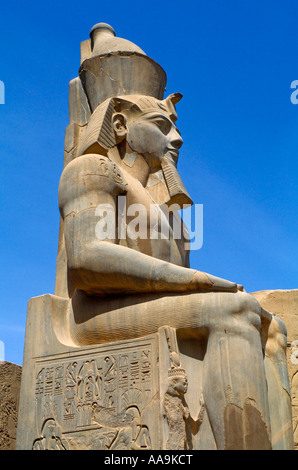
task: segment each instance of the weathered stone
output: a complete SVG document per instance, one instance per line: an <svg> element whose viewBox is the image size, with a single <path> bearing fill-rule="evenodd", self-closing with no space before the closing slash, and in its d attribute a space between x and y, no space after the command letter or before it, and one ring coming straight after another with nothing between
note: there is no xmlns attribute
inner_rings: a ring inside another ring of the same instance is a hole
<svg viewBox="0 0 298 470"><path fill-rule="evenodd" d="M153 96L157 98L162 99L165 90L166 80L166 75L163 69L153 60L149 57L136 45L125 39L115 37L114 30L109 25L101 24L97 24L91 31L91 55L87 57L87 46L82 47L82 52L84 59L81 64L79 75L90 105L92 112L94 112L98 105L108 98L123 95L130 95L136 93L140 95Z"/></svg>
<svg viewBox="0 0 298 470"><path fill-rule="evenodd" d="M291 389L292 409L293 419L294 441L295 449L298 449L298 290L268 290L251 293L260 303L263 308L276 315L284 321L287 329L287 356L288 370Z"/></svg>
<svg viewBox="0 0 298 470"><path fill-rule="evenodd" d="M183 141L176 125L176 106L183 96L179 92L163 97L166 79L163 69L131 42L115 37L112 27L99 23L91 32L91 41L82 44L82 61L79 74L70 87L70 121L65 140L66 161L59 185L59 205L61 217L55 297L49 294L29 300L17 444L17 449L196 449L293 449L290 392L286 359L286 330L283 322L266 310L238 284L189 268L189 237L178 210L193 203L177 170L179 151ZM92 113L85 113L87 102Z"/></svg>
<svg viewBox="0 0 298 470"><path fill-rule="evenodd" d="M81 81L78 76L76 78L70 81L69 86L69 118L70 124L74 123L80 126L85 126L90 118L91 113L87 98L83 89Z"/></svg>
<svg viewBox="0 0 298 470"><path fill-rule="evenodd" d="M0 450L14 450L15 448L18 412L19 398L21 382L21 375L22 367L12 363L4 361L0 361Z"/></svg>

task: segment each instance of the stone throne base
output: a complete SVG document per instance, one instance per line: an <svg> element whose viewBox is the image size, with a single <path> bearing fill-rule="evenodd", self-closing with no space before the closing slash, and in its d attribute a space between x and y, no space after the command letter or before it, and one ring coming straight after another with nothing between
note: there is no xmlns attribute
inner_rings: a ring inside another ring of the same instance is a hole
<svg viewBox="0 0 298 470"><path fill-rule="evenodd" d="M16 447L29 450L64 449L122 450L175 449L216 449L215 443L208 417L200 400L204 351L205 346L196 340L185 343L179 340L179 350L175 330L168 327L159 328L158 333L133 340L122 341L96 346L75 347L63 332L64 328L59 322L69 305L67 299L48 294L29 300ZM188 391L179 395L168 394L167 408L163 403L170 383L186 376L188 380ZM175 430L171 429L171 414L175 416ZM192 419L200 414L199 420Z"/></svg>
<svg viewBox="0 0 298 470"><path fill-rule="evenodd" d="M156 332L132 339L92 345L76 345L70 337L70 300L49 294L30 299L28 309L16 448L43 450L49 449L138 450L215 450L219 448L215 435L218 418L223 420L223 448L228 450L255 449L292 449L292 443L290 407L286 376L276 374L285 360L278 352L264 357L265 369L273 387L268 382L270 418L265 422L254 396L254 387L261 396L267 393L266 382L264 387L257 377L251 375L251 366L238 360L239 353L246 355L248 342L236 336L236 367L225 369L220 357L226 354L226 338L219 339L218 347L210 354L210 337L199 336L194 332L185 336L184 330L166 326L160 327ZM225 401L218 407L214 400L219 396L213 381L210 388L209 373L213 377L220 374L225 383ZM251 385L252 394L246 390ZM280 404L276 411L276 400ZM239 389L238 381L243 387Z"/></svg>

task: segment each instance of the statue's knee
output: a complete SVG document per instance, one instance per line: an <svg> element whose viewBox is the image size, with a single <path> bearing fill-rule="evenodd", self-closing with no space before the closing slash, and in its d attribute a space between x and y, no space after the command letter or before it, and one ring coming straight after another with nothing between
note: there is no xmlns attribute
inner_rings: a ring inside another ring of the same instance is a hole
<svg viewBox="0 0 298 470"><path fill-rule="evenodd" d="M272 323L275 323L275 327L277 334L284 336L286 339L287 335L287 331L286 324L284 323L282 319L275 315L273 315L272 319Z"/></svg>
<svg viewBox="0 0 298 470"><path fill-rule="evenodd" d="M260 317L261 315L261 307L258 301L251 295L244 292L239 292L235 295L234 306L233 304L234 313L244 314L244 315L249 312L255 314Z"/></svg>
<svg viewBox="0 0 298 470"><path fill-rule="evenodd" d="M258 301L250 295L244 292L239 292L237 293L225 294L222 298L222 307L224 308L219 309L221 318L217 325L214 325L215 328L220 325L223 327L226 332L232 331L230 332L242 334L247 331L254 329L260 330L261 324L261 307Z"/></svg>
<svg viewBox="0 0 298 470"><path fill-rule="evenodd" d="M273 315L267 332L266 351L267 356L273 356L279 351L283 351L284 355L286 353L287 345L287 329L285 323L277 316Z"/></svg>

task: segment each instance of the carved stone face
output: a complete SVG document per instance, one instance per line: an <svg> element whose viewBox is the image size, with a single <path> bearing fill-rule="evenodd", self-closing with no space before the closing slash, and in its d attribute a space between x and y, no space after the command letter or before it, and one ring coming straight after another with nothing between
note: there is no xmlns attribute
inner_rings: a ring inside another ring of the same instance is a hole
<svg viewBox="0 0 298 470"><path fill-rule="evenodd" d="M148 112L138 115L129 115L122 118L122 131L125 127L126 140L131 149L135 152L142 155L146 160L149 166L153 170L158 170L161 166L162 157L165 156L176 163L178 159L179 150L183 143L181 136L175 124L170 118L169 114L165 112L157 110Z"/></svg>
<svg viewBox="0 0 298 470"><path fill-rule="evenodd" d="M176 379L175 388L179 394L184 394L187 392L188 386L188 382L186 376L178 376Z"/></svg>
<svg viewBox="0 0 298 470"><path fill-rule="evenodd" d="M168 393L173 396L177 396L182 397L186 392L187 394L188 387L188 383L186 375L180 375L178 376L170 377L168 389Z"/></svg>

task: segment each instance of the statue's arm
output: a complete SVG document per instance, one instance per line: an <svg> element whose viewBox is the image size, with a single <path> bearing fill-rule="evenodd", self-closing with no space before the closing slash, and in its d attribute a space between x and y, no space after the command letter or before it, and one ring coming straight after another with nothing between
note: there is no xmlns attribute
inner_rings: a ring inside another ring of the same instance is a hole
<svg viewBox="0 0 298 470"><path fill-rule="evenodd" d="M107 204L116 211L117 201L117 196L125 193L125 183L115 164L104 157L92 154L79 157L67 165L61 177L59 188L59 205L64 224L64 232L68 265L69 270L76 288L92 294L122 294L162 292L176 292L226 290L230 291L237 290L236 284L191 269L178 266L150 256L118 244L116 229L115 236L105 240L100 240L96 235L96 226L100 219L96 213L96 209L101 205Z"/></svg>

